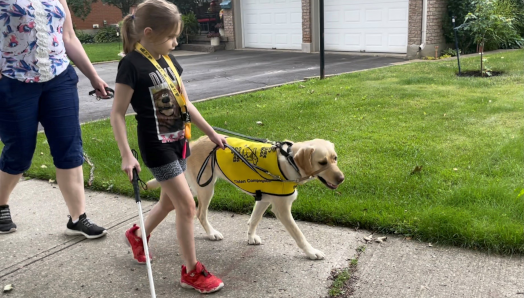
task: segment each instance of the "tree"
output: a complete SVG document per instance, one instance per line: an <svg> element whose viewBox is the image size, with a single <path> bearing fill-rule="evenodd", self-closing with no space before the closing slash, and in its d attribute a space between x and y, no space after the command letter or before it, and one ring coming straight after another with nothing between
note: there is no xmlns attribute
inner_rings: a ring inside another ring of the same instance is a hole
<svg viewBox="0 0 524 298"><path fill-rule="evenodd" d="M74 15L84 20L90 13L92 4L98 2L98 0L68 0L68 4L72 11ZM130 13L130 8L137 5L143 1L139 0L101 0L102 3L114 6L120 9L122 13L122 17L124 17Z"/></svg>
<svg viewBox="0 0 524 298"><path fill-rule="evenodd" d="M90 14L91 10L91 6L93 2L92 0L69 0L68 2L68 6L72 12L75 16L81 18L83 21Z"/></svg>
<svg viewBox="0 0 524 298"><path fill-rule="evenodd" d="M75 16L80 17L83 21L90 13L92 4L97 2L99 0L68 0L68 5ZM130 13L131 7L136 6L144 0L101 0L102 3L114 6L120 9L123 17ZM182 14L187 14L191 12L195 12L198 6L206 0L166 0L175 4L176 4Z"/></svg>
<svg viewBox="0 0 524 298"><path fill-rule="evenodd" d="M495 1L491 0L478 0L473 2L475 7L473 12L468 13L463 24L457 28L463 29L469 32L477 46L477 51L482 53L485 48L497 48L501 45L509 49L513 44L522 45L523 43L523 38L518 33L512 22L512 18L505 17L497 13L497 7ZM484 75L485 72L482 65L483 60L481 55L481 71Z"/></svg>

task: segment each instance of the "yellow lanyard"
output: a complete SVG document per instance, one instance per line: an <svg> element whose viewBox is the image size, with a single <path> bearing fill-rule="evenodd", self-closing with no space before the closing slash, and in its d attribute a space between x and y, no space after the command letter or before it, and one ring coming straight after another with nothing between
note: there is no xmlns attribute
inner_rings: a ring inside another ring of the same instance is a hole
<svg viewBox="0 0 524 298"><path fill-rule="evenodd" d="M145 49L140 43L136 43L135 49L151 62L163 77L169 86L179 105L183 114L182 116L185 124L185 136L187 140L191 139L191 126L189 113L188 113L185 99L183 95L179 92L174 83L166 72L152 56L147 49ZM162 55L175 75L178 82L181 88L182 82L176 68L168 55Z"/></svg>

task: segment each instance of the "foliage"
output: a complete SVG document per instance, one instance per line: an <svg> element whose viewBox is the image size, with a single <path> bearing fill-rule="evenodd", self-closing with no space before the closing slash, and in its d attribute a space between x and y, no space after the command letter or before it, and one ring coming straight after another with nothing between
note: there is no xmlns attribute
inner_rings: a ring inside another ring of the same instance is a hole
<svg viewBox="0 0 524 298"><path fill-rule="evenodd" d="M71 9L74 15L84 20L90 13L92 4L98 2L98 0L68 0L68 5ZM114 6L121 10L122 16L123 17L129 14L131 7L138 5L142 0L101 0L102 3Z"/></svg>
<svg viewBox="0 0 524 298"><path fill-rule="evenodd" d="M117 35L118 31L116 27L114 26L106 26L99 30L95 36L94 39L96 43L108 43L120 41L120 37Z"/></svg>
<svg viewBox="0 0 524 298"><path fill-rule="evenodd" d="M194 13L197 9L198 5L204 1L200 0L166 0L173 3L178 7L178 8L180 12L184 15L191 13Z"/></svg>
<svg viewBox="0 0 524 298"><path fill-rule="evenodd" d="M444 18L443 24L444 36L447 43L451 44L455 44L455 39L453 29L452 21L452 17L455 16L455 27L463 23L467 14L472 11L474 7L471 0L462 0L460 1L448 1L447 8L448 13ZM474 45L473 40L468 33L460 29L457 33L457 37L459 46L465 54L473 52L476 48L476 45Z"/></svg>
<svg viewBox="0 0 524 298"><path fill-rule="evenodd" d="M470 13L483 20L478 21L490 22L492 27L489 28L497 36L507 36L507 24L510 24L517 33L510 38L494 39L485 44L485 50L491 50L501 48L516 48L520 47L522 38L524 35L524 1L520 0L462 0L460 1L448 1L447 8L448 13L444 18L443 26L444 34L447 43L454 44L455 40L452 24L452 16L456 17L456 26L463 24ZM460 47L465 54L477 51L477 43L471 31L458 29L457 37ZM460 29L464 29L461 25ZM470 22L473 19L469 18ZM476 16L480 13L482 15Z"/></svg>
<svg viewBox="0 0 524 298"><path fill-rule="evenodd" d="M496 3L500 3L504 1L482 0L474 1L475 6L475 10L467 15L464 22L460 27L469 32L473 38L474 42L478 45L483 45L485 49L496 49L500 46L507 48L511 48L511 46L516 44L520 47L522 43L522 39L513 25L512 19L499 14L498 13Z"/></svg>
<svg viewBox="0 0 524 298"><path fill-rule="evenodd" d="M442 53L443 56L448 56L453 57L457 56L457 52L456 50L452 48L448 48L447 50L443 50ZM462 52L459 48L459 54L463 53Z"/></svg>
<svg viewBox="0 0 524 298"><path fill-rule="evenodd" d="M68 0L67 2L70 9L75 16L84 20L91 12L92 3L96 2L96 0Z"/></svg>
<svg viewBox="0 0 524 298"><path fill-rule="evenodd" d="M75 30L75 34L82 44L88 44L93 43L95 42L95 38L94 35L89 34L79 30Z"/></svg>
<svg viewBox="0 0 524 298"><path fill-rule="evenodd" d="M183 23L184 25L183 30L179 38L178 37L179 44L186 43L187 38L188 36L197 34L199 30L199 24L197 20L196 15L192 12L190 12L182 16Z"/></svg>

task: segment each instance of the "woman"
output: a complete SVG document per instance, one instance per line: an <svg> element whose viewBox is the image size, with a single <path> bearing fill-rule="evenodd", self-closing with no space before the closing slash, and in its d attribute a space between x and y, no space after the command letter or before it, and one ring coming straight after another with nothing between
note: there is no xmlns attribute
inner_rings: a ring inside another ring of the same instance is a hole
<svg viewBox="0 0 524 298"><path fill-rule="evenodd" d="M8 204L9 196L24 172L29 169L35 148L39 121L44 128L56 168L57 181L70 213L66 234L71 235L82 235L88 238L97 238L106 235L107 231L90 221L85 214L85 198L82 165L84 160L83 155L81 133L79 122L78 76L69 62L70 58L82 73L89 78L99 97L106 96L105 89L107 85L97 74L75 34L67 5L65 0L1 0L0 5L0 28L2 32L0 39L0 138L5 146L0 157L0 233L8 233L16 231L16 226L12 221Z"/></svg>

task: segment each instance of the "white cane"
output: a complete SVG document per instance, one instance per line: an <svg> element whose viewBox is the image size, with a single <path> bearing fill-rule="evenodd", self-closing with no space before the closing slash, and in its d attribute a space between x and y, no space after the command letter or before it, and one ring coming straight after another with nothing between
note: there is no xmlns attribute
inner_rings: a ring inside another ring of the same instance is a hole
<svg viewBox="0 0 524 298"><path fill-rule="evenodd" d="M149 250L147 240L147 236L146 234L144 221L142 212L141 201L139 193L138 177L138 173L136 169L133 169L133 185L135 197L136 202L138 207L140 222L140 227L142 235L142 239L146 257L146 261L149 281L151 294L151 297L156 298L154 283L152 272L151 264L149 256Z"/></svg>

